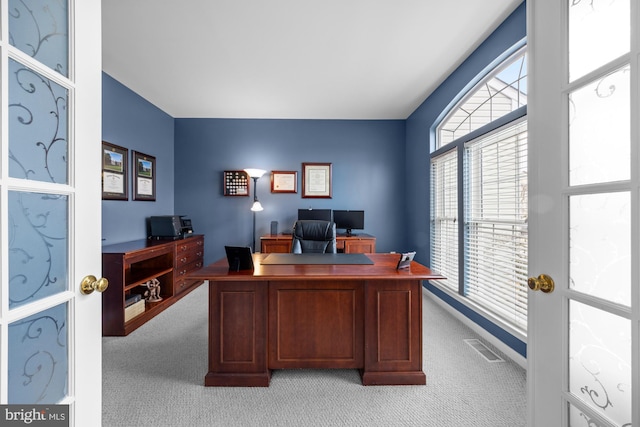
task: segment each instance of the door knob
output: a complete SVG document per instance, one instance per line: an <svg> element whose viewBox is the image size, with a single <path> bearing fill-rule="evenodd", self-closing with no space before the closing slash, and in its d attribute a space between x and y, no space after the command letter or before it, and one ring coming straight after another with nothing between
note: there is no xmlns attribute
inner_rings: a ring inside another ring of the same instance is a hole
<svg viewBox="0 0 640 427"><path fill-rule="evenodd" d="M80 285L80 289L82 293L86 295L91 294L94 290L101 293L105 291L108 287L108 280L105 278L96 279L96 277L92 275L88 275L83 278Z"/></svg>
<svg viewBox="0 0 640 427"><path fill-rule="evenodd" d="M528 285L531 290L536 291L540 290L545 293L549 293L553 291L555 287L554 280L549 276L545 274L541 274L536 278L531 276L528 280Z"/></svg>

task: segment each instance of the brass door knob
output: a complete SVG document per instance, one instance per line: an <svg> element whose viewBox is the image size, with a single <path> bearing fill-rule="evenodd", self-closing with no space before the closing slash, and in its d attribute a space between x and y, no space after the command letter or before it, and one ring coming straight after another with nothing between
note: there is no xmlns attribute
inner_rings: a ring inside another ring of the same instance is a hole
<svg viewBox="0 0 640 427"><path fill-rule="evenodd" d="M104 278L97 279L94 275L88 275L83 278L80 285L80 289L82 293L86 295L90 294L94 291L97 291L101 293L105 291L108 287L108 279Z"/></svg>
<svg viewBox="0 0 640 427"><path fill-rule="evenodd" d="M528 280L528 285L531 290L536 291L540 290L545 293L549 293L553 291L555 287L554 280L549 276L545 274L541 274L536 278L531 276Z"/></svg>

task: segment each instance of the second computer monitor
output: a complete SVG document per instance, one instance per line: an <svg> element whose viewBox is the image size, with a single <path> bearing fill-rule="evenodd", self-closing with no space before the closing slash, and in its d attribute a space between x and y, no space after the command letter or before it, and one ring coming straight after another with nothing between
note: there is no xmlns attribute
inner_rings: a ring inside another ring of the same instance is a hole
<svg viewBox="0 0 640 427"><path fill-rule="evenodd" d="M347 235L351 235L353 229L364 229L364 210L333 210L333 220L335 223L337 229L345 229L347 234Z"/></svg>

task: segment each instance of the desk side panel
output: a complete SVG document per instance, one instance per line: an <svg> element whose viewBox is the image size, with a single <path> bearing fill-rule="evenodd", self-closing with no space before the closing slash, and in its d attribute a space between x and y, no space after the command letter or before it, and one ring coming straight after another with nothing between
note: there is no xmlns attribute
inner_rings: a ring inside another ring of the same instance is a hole
<svg viewBox="0 0 640 427"><path fill-rule="evenodd" d="M267 367L267 286L265 282L223 282L211 281L209 299L209 371L205 378L205 385L232 386L269 386L270 373Z"/></svg>
<svg viewBox="0 0 640 427"><path fill-rule="evenodd" d="M422 295L420 281L387 280L385 281L367 281L365 296L365 322L366 326L365 337L365 367L363 373L363 385L384 384L426 384L426 378L422 370Z"/></svg>

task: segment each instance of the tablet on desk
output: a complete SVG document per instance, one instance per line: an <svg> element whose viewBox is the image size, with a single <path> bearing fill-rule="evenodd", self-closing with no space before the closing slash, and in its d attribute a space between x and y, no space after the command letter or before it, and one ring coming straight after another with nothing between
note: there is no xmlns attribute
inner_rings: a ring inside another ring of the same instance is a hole
<svg viewBox="0 0 640 427"><path fill-rule="evenodd" d="M229 266L229 271L254 270L254 267L251 249L250 247L230 246L225 246L225 250Z"/></svg>

